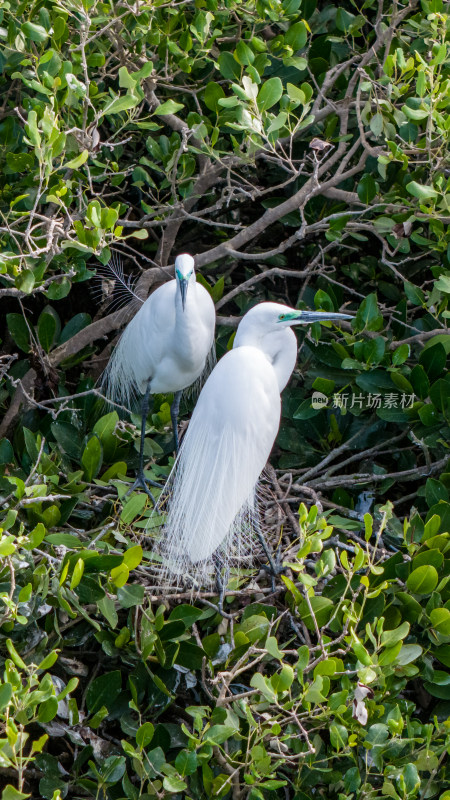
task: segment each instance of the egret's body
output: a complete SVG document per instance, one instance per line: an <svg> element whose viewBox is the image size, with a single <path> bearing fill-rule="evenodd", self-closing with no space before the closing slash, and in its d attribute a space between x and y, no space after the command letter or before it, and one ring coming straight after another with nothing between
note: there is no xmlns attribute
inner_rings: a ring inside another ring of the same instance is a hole
<svg viewBox="0 0 450 800"><path fill-rule="evenodd" d="M141 440L141 457L140 472L142 473L143 439L150 393L175 393L174 402L171 409L176 449L178 449L177 420L181 392L195 382L204 371L214 342L215 311L213 302L208 292L195 279L194 262L191 256L184 254L177 257L175 264L176 278L162 285L150 295L126 328L112 356L106 372L106 391L111 398L130 407L135 396L143 395L142 411L143 421ZM142 474L138 483L143 485Z"/></svg>
<svg viewBox="0 0 450 800"><path fill-rule="evenodd" d="M349 315L301 312L273 303L261 303L246 314L239 325L232 350L223 357L209 377L200 395L169 482L171 493L168 503L168 513L163 535L163 544L168 570L180 574L185 572L205 578L208 573L207 561L214 554L224 553L229 543L239 544L239 536L253 533L256 505L256 488L259 477L268 459L279 428L281 409L280 393L287 383L296 363L298 340L289 325L349 317Z"/></svg>

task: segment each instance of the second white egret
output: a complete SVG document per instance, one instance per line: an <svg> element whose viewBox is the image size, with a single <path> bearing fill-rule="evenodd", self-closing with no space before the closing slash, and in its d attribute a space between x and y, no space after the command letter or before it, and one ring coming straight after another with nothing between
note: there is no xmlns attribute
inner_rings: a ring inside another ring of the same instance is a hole
<svg viewBox="0 0 450 800"><path fill-rule="evenodd" d="M199 582L211 579L211 558L224 562L232 549L237 552L242 538L255 533L262 539L256 517L256 488L259 477L268 459L279 428L281 412L281 392L289 380L297 359L297 339L290 327L321 321L347 320L353 318L349 314L302 311L272 302L264 302L253 307L240 321L232 350L221 359L209 377L199 397L168 484L167 516L162 535L162 549L168 573L191 575Z"/></svg>
<svg viewBox="0 0 450 800"><path fill-rule="evenodd" d="M215 315L214 304L207 290L196 281L193 258L187 254L180 254L175 261L175 278L156 289L147 299L127 326L112 355L105 374L104 382L107 395L112 399L130 407L135 396L142 395L142 417L138 474L133 488L140 485L155 503L154 498L147 484L159 486L145 478L143 470L145 431L151 394L159 393L174 393L171 413L176 451L178 451L177 419L182 391L193 384L204 371L214 343Z"/></svg>

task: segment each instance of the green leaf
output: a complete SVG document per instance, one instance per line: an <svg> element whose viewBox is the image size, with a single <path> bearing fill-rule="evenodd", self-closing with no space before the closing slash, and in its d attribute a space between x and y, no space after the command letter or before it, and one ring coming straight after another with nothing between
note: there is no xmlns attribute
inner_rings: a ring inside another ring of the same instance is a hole
<svg viewBox="0 0 450 800"><path fill-rule="evenodd" d="M123 557L123 563L127 565L130 570L134 569L141 563L143 555L143 548L139 545L135 545L125 550Z"/></svg>
<svg viewBox="0 0 450 800"><path fill-rule="evenodd" d="M423 367L431 380L441 377L442 373L445 368L446 360L446 352L442 344L439 342L430 347L424 348L419 357L419 362Z"/></svg>
<svg viewBox="0 0 450 800"><path fill-rule="evenodd" d="M430 398L436 408L444 413L449 405L450 389L450 385L448 381L442 378L436 381L432 386L430 390Z"/></svg>
<svg viewBox="0 0 450 800"><path fill-rule="evenodd" d="M101 444L97 436L92 436L88 442L83 452L81 459L81 463L84 469L84 476L86 480L90 482L96 477L100 470L102 461L102 449Z"/></svg>
<svg viewBox="0 0 450 800"><path fill-rule="evenodd" d="M447 501L449 500L449 492L442 482L436 479L428 478L425 487L425 495L428 506L430 507L442 500Z"/></svg>
<svg viewBox="0 0 450 800"><path fill-rule="evenodd" d="M270 625L267 617L259 615L254 615L247 618L240 624L239 629L244 633L251 643L254 643L267 635Z"/></svg>
<svg viewBox="0 0 450 800"><path fill-rule="evenodd" d="M53 281L49 287L46 293L47 298L51 300L58 300L62 299L68 295L70 291L72 285L69 279L65 277L64 278Z"/></svg>
<svg viewBox="0 0 450 800"><path fill-rule="evenodd" d="M408 635L410 628L410 624L405 621L398 627L392 630L388 630L383 632L381 636L381 642L382 646L387 647L392 647L402 640Z"/></svg>
<svg viewBox="0 0 450 800"><path fill-rule="evenodd" d="M45 28L40 25L31 22L27 22L21 25L22 32L26 37L39 44L43 43L47 40L49 35L45 29Z"/></svg>
<svg viewBox="0 0 450 800"><path fill-rule="evenodd" d="M346 747L348 740L348 732L346 728L341 724L333 723L330 727L330 740L333 748L339 751L344 749Z"/></svg>
<svg viewBox="0 0 450 800"><path fill-rule="evenodd" d="M307 31L305 23L301 21L290 26L284 37L285 43L289 45L295 53L296 52L304 47L307 41Z"/></svg>
<svg viewBox="0 0 450 800"><path fill-rule="evenodd" d="M109 672L94 679L87 689L86 698L86 704L91 715L103 706L109 709L113 708L115 702L121 691L122 680L120 670Z"/></svg>
<svg viewBox="0 0 450 800"><path fill-rule="evenodd" d="M6 315L6 319L9 331L14 341L20 349L27 353L29 352L30 346L30 336L28 327L22 314L10 313Z"/></svg>
<svg viewBox="0 0 450 800"><path fill-rule="evenodd" d="M402 776L403 778L407 796L409 797L421 787L421 781L416 767L413 763L409 763L405 765L402 771Z"/></svg>
<svg viewBox="0 0 450 800"><path fill-rule="evenodd" d="M236 60L229 51L224 51L219 54L218 63L219 69L222 75L225 79L233 81L236 80L240 80L241 72L241 68Z"/></svg>
<svg viewBox="0 0 450 800"><path fill-rule="evenodd" d="M12 696L13 689L11 683L5 683L0 686L0 711L3 711L8 705Z"/></svg>
<svg viewBox="0 0 450 800"><path fill-rule="evenodd" d="M66 533L59 533L55 534L47 534L44 539L49 542L55 546L63 546L69 548L77 548L82 547L82 542L75 535Z"/></svg>
<svg viewBox="0 0 450 800"><path fill-rule="evenodd" d="M188 788L186 782L175 776L169 776L163 778L163 786L166 791L173 793L185 792L183 791Z"/></svg>
<svg viewBox="0 0 450 800"><path fill-rule="evenodd" d="M112 598L105 594L105 596L99 600L98 600L97 604L100 611L113 629L117 626L118 620L118 615L116 611L114 602Z"/></svg>
<svg viewBox="0 0 450 800"><path fill-rule="evenodd" d="M140 726L136 734L136 741L138 745L141 749L148 747L153 738L155 729L153 724L150 722L146 722Z"/></svg>
<svg viewBox="0 0 450 800"><path fill-rule="evenodd" d="M23 269L20 273L16 279L16 287L22 291L27 294L31 293L34 287L35 283L35 276L33 272L29 269Z"/></svg>
<svg viewBox="0 0 450 800"><path fill-rule="evenodd" d="M136 81L130 74L125 66L120 67L118 72L119 74L119 87L129 89L134 89L136 85Z"/></svg>
<svg viewBox="0 0 450 800"><path fill-rule="evenodd" d="M63 344L92 322L91 316L84 312L80 312L73 317L64 327L59 339L59 344Z"/></svg>
<svg viewBox="0 0 450 800"><path fill-rule="evenodd" d="M221 744L231 737L236 733L236 729L234 726L224 725L218 725L220 724L211 726L205 733L204 736L204 740L212 743L216 745Z"/></svg>
<svg viewBox="0 0 450 800"><path fill-rule="evenodd" d="M56 317L51 313L42 312L39 318L37 328L39 341L45 352L49 352L54 341L57 327Z"/></svg>
<svg viewBox="0 0 450 800"><path fill-rule="evenodd" d="M80 582L83 575L84 569L84 564L85 564L84 560L80 558L77 561L73 570L72 576L70 584L70 589L73 590Z"/></svg>
<svg viewBox="0 0 450 800"><path fill-rule="evenodd" d="M407 344L403 344L398 347L394 352L392 356L392 364L396 366L400 365L406 361L410 354L410 346Z"/></svg>
<svg viewBox="0 0 450 800"><path fill-rule="evenodd" d="M420 200L425 200L434 198L438 196L438 192L434 188L427 186L422 185L414 181L410 181L406 186L407 191L412 195Z"/></svg>
<svg viewBox="0 0 450 800"><path fill-rule="evenodd" d="M366 328L373 331L379 330L382 326L382 318L378 311L377 298L374 293L368 295L362 302L357 312L355 322L356 320L357 329L362 330Z"/></svg>
<svg viewBox="0 0 450 800"><path fill-rule="evenodd" d="M141 513L146 505L147 497L143 492L138 494L133 494L123 507L120 517L121 521L125 524L129 524L135 520Z"/></svg>
<svg viewBox="0 0 450 800"><path fill-rule="evenodd" d="M207 85L205 89L203 98L204 102L208 109L215 112L219 111L218 101L225 97L225 93L221 86L215 82L211 81Z"/></svg>
<svg viewBox="0 0 450 800"><path fill-rule="evenodd" d="M358 196L362 203L367 205L371 203L376 194L377 190L376 184L374 178L369 174L364 174L357 186L357 192Z"/></svg>
<svg viewBox="0 0 450 800"><path fill-rule="evenodd" d="M450 635L450 611L446 608L442 608L432 609L429 615L431 624L434 629L439 633L447 636Z"/></svg>
<svg viewBox="0 0 450 800"><path fill-rule="evenodd" d="M245 42L243 39L240 39L237 44L235 52L235 56L237 60L242 66L251 65L255 59L255 55L252 50Z"/></svg>
<svg viewBox="0 0 450 800"><path fill-rule="evenodd" d="M1 800L26 800L26 798L30 798L32 796L28 793L21 792L16 789L10 784L9 784L3 789L2 793Z"/></svg>
<svg viewBox="0 0 450 800"><path fill-rule="evenodd" d="M186 776L193 775L195 772L199 763L197 755L194 751L182 750L178 754L175 760L175 767L181 776Z"/></svg>
<svg viewBox="0 0 450 800"><path fill-rule="evenodd" d="M408 589L414 594L422 594L426 595L431 593L436 587L438 583L438 574L435 568L431 565L424 565L412 571L408 577L406 583Z"/></svg>
<svg viewBox="0 0 450 800"><path fill-rule="evenodd" d="M423 650L421 646L416 644L403 644L400 652L396 659L396 664L400 666L404 666L414 661L422 655Z"/></svg>
<svg viewBox="0 0 450 800"><path fill-rule="evenodd" d="M20 669L27 670L27 666L15 648L13 643L11 639L6 639L6 646L10 656L15 665Z"/></svg>
<svg viewBox="0 0 450 800"><path fill-rule="evenodd" d="M319 628L325 626L331 616L334 604L332 600L326 597L320 596L314 596L309 599L317 624ZM298 609L301 618L303 622L310 631L314 631L315 629L314 621L310 612L306 600L303 600Z"/></svg>
<svg viewBox="0 0 450 800"><path fill-rule="evenodd" d="M118 96L113 99L108 101L101 112L102 115L110 115L117 114L136 107L139 102L139 98L127 93L126 95Z"/></svg>
<svg viewBox="0 0 450 800"><path fill-rule="evenodd" d="M293 84L288 82L286 86L287 92L289 97L292 102L296 103L305 104L306 100L306 96L302 89Z"/></svg>
<svg viewBox="0 0 450 800"><path fill-rule="evenodd" d="M379 137L383 131L383 115L378 111L371 119L369 125L370 129L375 137Z"/></svg>
<svg viewBox="0 0 450 800"><path fill-rule="evenodd" d="M126 585L118 588L117 595L118 600L122 608L130 608L142 604L144 600L145 590L143 586L132 584L134 585Z"/></svg>
<svg viewBox="0 0 450 800"><path fill-rule="evenodd" d="M349 30L357 18L351 13L341 6L338 6L336 14L336 27L341 31L345 33Z"/></svg>
<svg viewBox="0 0 450 800"><path fill-rule="evenodd" d="M83 150L79 155L68 162L63 166L67 169L76 169L83 165L87 161L89 157L89 150Z"/></svg>
<svg viewBox="0 0 450 800"><path fill-rule="evenodd" d="M120 564L120 565L111 569L111 579L115 586L119 588L123 586L127 581L129 577L129 571L128 567L124 564Z"/></svg>
<svg viewBox="0 0 450 800"><path fill-rule="evenodd" d="M158 116L163 116L171 114L176 114L185 106L170 99L169 99L157 107L154 113Z"/></svg>
<svg viewBox="0 0 450 800"><path fill-rule="evenodd" d="M265 81L258 92L257 101L258 108L262 111L266 111L279 101L283 92L283 87L280 78L274 77Z"/></svg>
<svg viewBox="0 0 450 800"><path fill-rule="evenodd" d="M428 118L430 114L430 110L412 108L406 105L401 109L406 115L408 117L412 120L416 121L420 121L424 120Z"/></svg>
<svg viewBox="0 0 450 800"><path fill-rule="evenodd" d="M422 305L425 301L425 297L423 292L420 288L409 282L405 281L404 284L404 288L405 294L408 300L415 305Z"/></svg>
<svg viewBox="0 0 450 800"><path fill-rule="evenodd" d="M13 462L14 458L14 451L12 446L9 440L3 437L0 441L0 464L9 464Z"/></svg>
<svg viewBox="0 0 450 800"><path fill-rule="evenodd" d="M181 641L177 657L176 658L176 663L191 670L201 669L203 660L207 654L202 648L190 642L185 641Z"/></svg>
<svg viewBox="0 0 450 800"><path fill-rule="evenodd" d="M387 726L381 723L375 723L369 727L366 736L365 743L369 743L372 747L375 745L380 745L384 743L388 739L389 735L389 731Z"/></svg>
<svg viewBox="0 0 450 800"><path fill-rule="evenodd" d="M41 723L47 723L51 721L56 716L58 708L58 701L55 697L51 697L45 701L40 704L38 714L38 718Z"/></svg>

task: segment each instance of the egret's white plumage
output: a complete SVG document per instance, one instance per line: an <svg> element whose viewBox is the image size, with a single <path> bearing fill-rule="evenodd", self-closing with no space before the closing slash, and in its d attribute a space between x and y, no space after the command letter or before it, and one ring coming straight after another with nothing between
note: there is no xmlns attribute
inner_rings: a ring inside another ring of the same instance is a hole
<svg viewBox="0 0 450 800"><path fill-rule="evenodd" d="M297 311L276 303L262 303L249 310L240 323L232 350L221 359L209 377L201 393L168 483L167 516L161 540L166 569L172 573L189 575L201 581L211 576L211 556L215 554L227 556L234 551L238 553L242 540L252 536L256 518L256 489L259 477L268 459L279 427L281 410L280 393L285 386L294 368L297 355L297 339L290 325L339 318L349 318L349 315Z"/></svg>
<svg viewBox="0 0 450 800"><path fill-rule="evenodd" d="M175 449L178 450L177 421L181 392L199 379L207 366L211 364L211 354L214 341L215 317L214 303L206 289L196 282L193 258L187 254L177 256L175 263L175 279L162 285L151 294L127 326L114 351L106 370L104 382L106 392L111 399L122 403L130 408L135 396L142 395L142 413L141 436L137 479L132 488L139 486L156 502L147 484L159 486L151 481L146 481L143 471L145 424L148 411L150 394L161 393L174 393L171 414L174 432Z"/></svg>
<svg viewBox="0 0 450 800"><path fill-rule="evenodd" d="M108 396L129 407L135 396L143 395L151 381L151 393L174 393L186 388L196 381L203 371L214 341L215 311L211 297L205 288L196 282L193 258L187 254L177 256L175 264L176 277L158 288L150 295L127 326L114 351L106 371L105 379Z"/></svg>

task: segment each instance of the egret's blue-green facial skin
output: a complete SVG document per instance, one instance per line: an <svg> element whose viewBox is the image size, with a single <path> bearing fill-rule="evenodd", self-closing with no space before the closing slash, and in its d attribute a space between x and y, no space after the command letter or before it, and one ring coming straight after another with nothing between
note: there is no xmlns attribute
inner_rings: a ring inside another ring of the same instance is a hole
<svg viewBox="0 0 450 800"><path fill-rule="evenodd" d="M294 320L298 320L300 316L300 312L289 312L291 313L287 313L279 315L278 322L284 322Z"/></svg>
<svg viewBox="0 0 450 800"><path fill-rule="evenodd" d="M180 282L189 280L192 274L193 270L192 270L188 273L185 275L183 275L177 268L176 272L176 276Z"/></svg>

